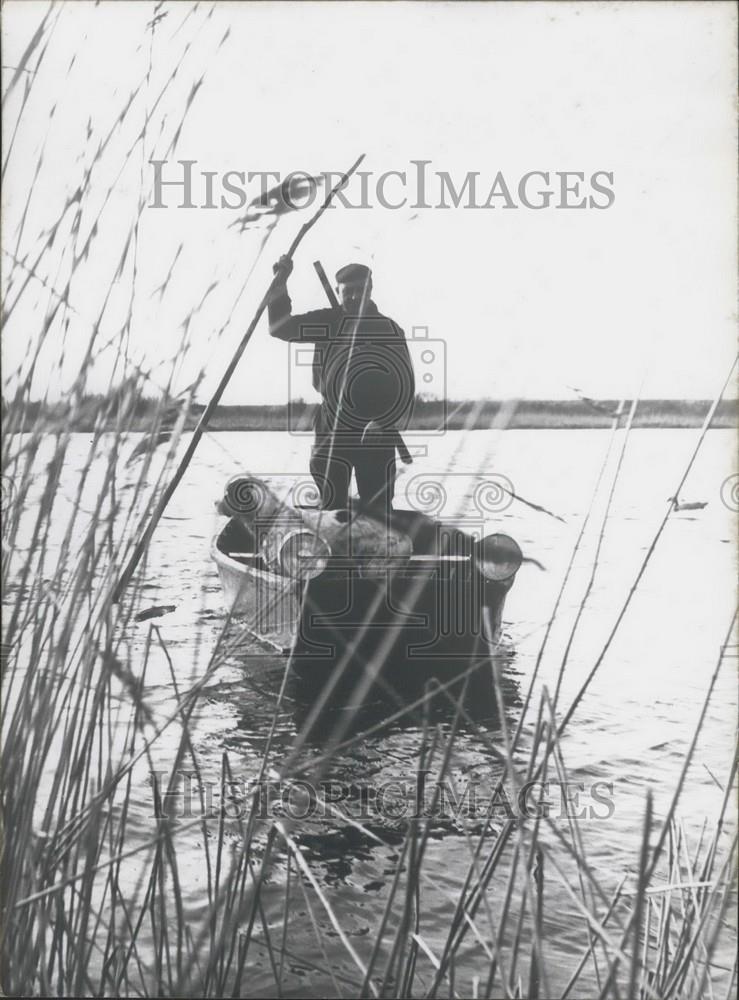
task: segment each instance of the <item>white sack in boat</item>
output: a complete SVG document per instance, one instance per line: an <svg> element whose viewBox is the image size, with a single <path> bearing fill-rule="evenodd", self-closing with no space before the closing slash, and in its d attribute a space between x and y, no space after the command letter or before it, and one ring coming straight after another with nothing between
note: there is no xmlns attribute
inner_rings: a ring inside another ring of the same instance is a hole
<svg viewBox="0 0 739 1000"><path fill-rule="evenodd" d="M346 510L333 511L301 510L301 515L305 525L327 543L333 556L364 557L376 556L382 559L408 557L412 554L412 542L407 534L391 526L385 520L373 518L365 514L358 514L351 517Z"/></svg>

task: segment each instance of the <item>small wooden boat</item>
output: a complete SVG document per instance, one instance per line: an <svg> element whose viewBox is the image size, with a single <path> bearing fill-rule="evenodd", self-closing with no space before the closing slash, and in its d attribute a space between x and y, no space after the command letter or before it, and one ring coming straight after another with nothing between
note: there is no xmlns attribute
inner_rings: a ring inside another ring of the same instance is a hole
<svg viewBox="0 0 739 1000"><path fill-rule="evenodd" d="M514 539L500 533L478 538L415 511L397 510L377 524L385 537L397 540L379 552L351 544L351 529L368 517L347 511L325 512L297 506L290 511L317 532L322 518L327 520L319 552L309 550L310 532L292 530L282 534L282 565L253 523L231 516L212 544L212 554L220 576L226 610L269 650L291 655L296 672L331 670L342 659L407 668L454 665L464 668L471 658L493 651L498 643L504 602L523 557ZM346 525L343 544L337 544L337 522ZM294 569L302 558L306 572ZM407 539L407 545L398 545L397 538Z"/></svg>

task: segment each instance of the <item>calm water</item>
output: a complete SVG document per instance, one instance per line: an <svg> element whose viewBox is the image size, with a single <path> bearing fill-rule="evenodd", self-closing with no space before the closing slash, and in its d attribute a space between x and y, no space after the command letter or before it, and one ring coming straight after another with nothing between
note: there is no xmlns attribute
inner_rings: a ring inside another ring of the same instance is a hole
<svg viewBox="0 0 739 1000"><path fill-rule="evenodd" d="M733 434L714 430L706 439L681 498L709 502L705 510L673 514L614 641L566 733L562 749L570 780L585 785L584 804L595 807L581 825L587 857L608 894L636 866L646 790L654 791L657 816L666 810L735 606L735 515L721 502L721 485L733 471ZM546 626L605 455L608 431L519 431L449 433L433 440L400 479L395 503L432 494L418 489L422 482L440 482L447 497L439 515L480 523L473 497L482 473L505 475L519 495L561 516L562 522L502 496L488 495L487 527L513 534L526 554L543 564L524 564L506 604L502 663L506 724L515 728ZM144 574L143 606L175 604L175 611L155 620L169 648L181 691L202 674L224 622L219 583L208 545L221 523L212 506L227 477L242 469L270 477L277 489L305 477L310 440L277 433L223 433L205 438L156 535ZM359 815L387 844L375 845L335 818L313 818L303 826L305 854L353 945L366 956L380 920L397 862L396 845L404 818L376 801L379 790L414 780L422 734L417 714L357 742L333 761L325 778L350 791L344 807ZM631 434L601 547L595 584L570 653L559 704L566 708L597 657L623 603L697 439L697 431L636 430ZM254 778L272 716L283 665L250 643L221 664L207 686L195 723L195 744L204 781L218 789L223 751L228 752L236 784L230 801L235 809L245 781ZM437 823L428 847L428 880L423 883L421 934L433 951L440 950L470 855L463 827L481 816L500 770L488 742L502 744L501 722L490 680L483 680L468 708L475 721L462 724L449 770L458 792L474 786L478 801ZM678 813L694 834L718 812L725 780L731 760L736 714L735 659L726 658ZM524 725L520 761L526 760L543 684L553 692L563 651L591 571L598 531L590 531L576 560ZM547 875L544 935L552 990L562 989L582 952L586 932L553 871ZM182 833L178 861L192 920L203 913L205 879L200 830ZM284 761L310 707L306 693L290 687L278 720L271 762L276 769ZM301 892L294 888L289 945L292 952L322 964ZM170 715L175 701L166 660L154 656L147 672L147 696L161 719ZM150 838L154 832L148 766L135 771L138 802L128 837ZM296 962L286 972L285 995L317 995L333 990L329 978ZM273 867L265 897L270 922L281 926L285 876L283 859ZM336 969L352 977L353 968L314 895L314 907ZM482 953L470 936L462 952L457 987L467 996ZM267 954L254 951L260 961L249 976L248 991L257 996L273 981ZM89 439L78 434L70 452L67 492L71 499ZM172 724L157 743L156 766L167 769L180 733ZM150 628L147 622L134 626L128 638L134 663ZM594 781L613 784L606 809L590 797ZM393 709L372 703L361 723L369 725ZM301 752L301 762L321 753L320 733ZM505 883L493 881L490 896L493 906ZM446 727L449 714L439 707L434 718ZM585 979L573 995L589 996ZM138 869L132 862L128 876L133 887Z"/></svg>

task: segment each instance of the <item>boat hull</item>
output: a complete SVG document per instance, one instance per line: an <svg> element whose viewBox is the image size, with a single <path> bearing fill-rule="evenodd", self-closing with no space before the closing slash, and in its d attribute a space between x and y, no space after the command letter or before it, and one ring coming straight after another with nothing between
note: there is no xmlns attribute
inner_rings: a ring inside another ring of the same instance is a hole
<svg viewBox="0 0 739 1000"><path fill-rule="evenodd" d="M315 675L333 671L339 664L359 663L376 672L388 666L409 671L468 667L471 658L488 655L498 644L506 595L514 580L488 581L475 568L466 552L442 556L432 552L394 561L351 559L335 560L331 567L306 584L267 571L256 554L242 553L235 559L232 551L239 541L239 525L231 521L213 543L211 551L219 573L227 612L245 626L251 635L272 651L291 655L296 673Z"/></svg>

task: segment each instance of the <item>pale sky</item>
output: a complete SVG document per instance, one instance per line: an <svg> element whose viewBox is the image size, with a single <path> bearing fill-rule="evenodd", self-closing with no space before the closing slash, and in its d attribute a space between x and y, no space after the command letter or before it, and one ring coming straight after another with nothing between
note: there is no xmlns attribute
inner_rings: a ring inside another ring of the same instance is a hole
<svg viewBox="0 0 739 1000"><path fill-rule="evenodd" d="M615 201L608 210L514 209L399 209L336 209L326 213L298 251L290 286L296 310L325 304L311 261L319 257L330 274L351 259L371 263L375 277L374 299L410 334L415 325L439 341L431 390L456 398L571 397L570 385L592 396L712 397L721 385L735 350L736 203L734 102L736 13L734 3L216 3L215 8L165 3L155 30L149 29L154 3L124 3L73 3L60 8L14 142L3 195L3 274L6 282L27 196L33 191L19 244L27 263L109 130L114 130L85 190L82 232L97 224L98 237L70 283L68 329L52 326L35 383L57 397L68 387L118 264L141 192L150 204L154 172L147 160L163 157L193 83L203 76L171 159L197 159L196 171L341 171L365 152L364 170L413 172L411 160L429 160L429 171L447 171L460 184L468 171L478 171L482 200L500 171L515 197L519 178L529 171L570 171L612 173ZM176 382L181 387L207 366L198 399L207 399L269 281L270 266L309 215L301 212L280 221L235 308L233 303L259 249L261 231L237 232L234 210L174 207L144 210L136 238L136 277L130 254L114 286L99 343L119 330L133 297L128 357L159 374L182 340L182 322L212 284L213 289L189 325L190 345ZM289 391L312 398L307 371L290 371L289 348L270 339L262 322L223 400L228 403L286 402ZM32 278L4 333L3 380L8 385L47 309L48 292ZM48 5L12 1L3 5L3 66L15 66ZM73 241L64 227L42 266L46 283L63 290ZM5 150L24 95L22 85L13 90L4 109ZM90 388L103 388L110 372L109 351L101 356ZM123 127L112 127L128 96L141 83ZM156 294L181 243L183 247L164 296ZM174 81L159 101L156 96L177 65ZM147 110L151 118L142 143L139 135ZM445 384L437 362L446 353Z"/></svg>

